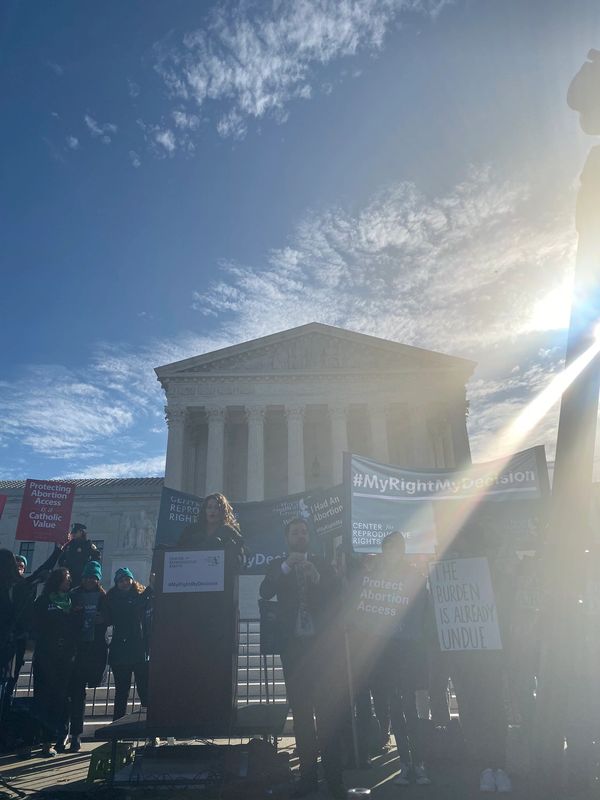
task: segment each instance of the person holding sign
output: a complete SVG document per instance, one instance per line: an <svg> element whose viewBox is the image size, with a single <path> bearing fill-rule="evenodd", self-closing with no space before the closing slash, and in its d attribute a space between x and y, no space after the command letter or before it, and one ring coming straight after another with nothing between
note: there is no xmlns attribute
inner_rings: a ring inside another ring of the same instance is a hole
<svg viewBox="0 0 600 800"><path fill-rule="evenodd" d="M297 518L287 524L286 533L288 554L286 558L275 558L270 564L260 587L260 597L267 601L276 596L279 604L282 639L281 656L288 699L293 713L294 731L300 764L300 778L293 796L302 797L318 789L317 758L320 748L327 785L333 797L342 800L346 797L342 776L339 728L346 705L343 660L344 648L338 604L341 598L341 584L332 567L320 558L309 554L309 531L305 520ZM315 716L318 738L315 734Z"/></svg>
<svg viewBox="0 0 600 800"><path fill-rule="evenodd" d="M232 549L242 564L244 551L243 539L231 505L226 497L220 493L214 493L207 496L202 503L200 510L198 522L187 526L183 531L178 542L178 547L187 547L191 549Z"/></svg>
<svg viewBox="0 0 600 800"><path fill-rule="evenodd" d="M480 765L480 791L507 793L512 792L512 783L505 769L508 722L504 691L506 667L503 645L504 635L498 613L499 576L483 553L492 553L493 544L485 542L485 532L469 524L459 532L445 559L430 565L430 582L434 605L440 650L457 697L460 721L470 756Z"/></svg>
<svg viewBox="0 0 600 800"><path fill-rule="evenodd" d="M389 706L392 727L400 760L399 772L393 782L398 785L408 785L413 777L417 784L426 785L430 783L424 762L415 694L427 674L425 638L425 624L428 601L425 581L416 568L411 566L405 556L405 541L401 532L395 531L382 540L382 554L376 558L376 565L371 573L364 574L355 608L355 621L358 631L361 627L366 631L365 645L370 651L357 655L357 666L371 664L371 681L385 693Z"/></svg>

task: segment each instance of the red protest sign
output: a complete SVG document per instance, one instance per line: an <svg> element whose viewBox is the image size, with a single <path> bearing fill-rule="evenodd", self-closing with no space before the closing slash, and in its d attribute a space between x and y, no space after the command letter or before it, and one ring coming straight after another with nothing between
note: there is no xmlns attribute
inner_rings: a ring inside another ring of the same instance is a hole
<svg viewBox="0 0 600 800"><path fill-rule="evenodd" d="M8 495L0 495L0 519L2 516L2 514L5 506L8 499Z"/></svg>
<svg viewBox="0 0 600 800"><path fill-rule="evenodd" d="M16 536L16 540L45 541L62 542L66 540L70 522L76 484L56 481L44 481L27 479L26 483L18 522Z"/></svg>

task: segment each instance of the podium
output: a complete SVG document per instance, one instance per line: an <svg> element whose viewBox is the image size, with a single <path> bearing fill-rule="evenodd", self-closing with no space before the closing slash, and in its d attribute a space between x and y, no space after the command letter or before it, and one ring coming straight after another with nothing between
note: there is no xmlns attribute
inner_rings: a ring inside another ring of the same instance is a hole
<svg viewBox="0 0 600 800"><path fill-rule="evenodd" d="M238 563L236 555L226 550L209 550L172 547L155 551L154 564L156 573L154 609L150 656L149 689L146 732L148 736L161 736L213 738L230 736L234 725L237 690L238 633Z"/></svg>

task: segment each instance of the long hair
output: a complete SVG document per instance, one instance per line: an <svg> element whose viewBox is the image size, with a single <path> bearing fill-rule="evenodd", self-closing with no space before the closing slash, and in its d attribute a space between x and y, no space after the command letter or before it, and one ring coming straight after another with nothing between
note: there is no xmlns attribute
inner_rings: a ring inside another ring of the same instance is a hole
<svg viewBox="0 0 600 800"><path fill-rule="evenodd" d="M0 587L8 589L16 583L20 581L22 577L19 572L14 554L9 549L0 549Z"/></svg>
<svg viewBox="0 0 600 800"><path fill-rule="evenodd" d="M236 530L239 529L238 523L234 514L233 509L227 498L221 493L213 493L206 496L202 503L200 511L200 523L204 529L206 525L206 508L209 500L214 499L218 504L221 515L221 524L226 525Z"/></svg>
<svg viewBox="0 0 600 800"><path fill-rule="evenodd" d="M132 583L127 592L134 590L136 594L141 595L145 590L145 586L139 582L132 578ZM114 596L121 592L115 584L108 590L107 595Z"/></svg>
<svg viewBox="0 0 600 800"><path fill-rule="evenodd" d="M48 595L58 592L61 585L69 573L68 569L64 567L53 570L50 573L44 585L42 593Z"/></svg>

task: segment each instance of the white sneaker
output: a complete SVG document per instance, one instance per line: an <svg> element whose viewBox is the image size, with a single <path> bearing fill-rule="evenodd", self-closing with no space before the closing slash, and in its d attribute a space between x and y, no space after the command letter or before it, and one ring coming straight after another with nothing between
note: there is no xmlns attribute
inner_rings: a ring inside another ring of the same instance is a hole
<svg viewBox="0 0 600 800"><path fill-rule="evenodd" d="M496 792L496 783L494 771L490 768L486 768L481 774L480 779L480 791L485 792Z"/></svg>
<svg viewBox="0 0 600 800"><path fill-rule="evenodd" d="M409 774L408 766L402 762L400 762L398 775L393 779L393 784L398 785L406 786L410 785Z"/></svg>
<svg viewBox="0 0 600 800"><path fill-rule="evenodd" d="M512 793L512 783L510 778L508 774L502 769L498 769L495 773L495 783L497 792L502 793Z"/></svg>
<svg viewBox="0 0 600 800"><path fill-rule="evenodd" d="M427 785L431 784L431 780L427 777L426 769L423 763L417 765L414 769L415 779L416 784L421 785Z"/></svg>

